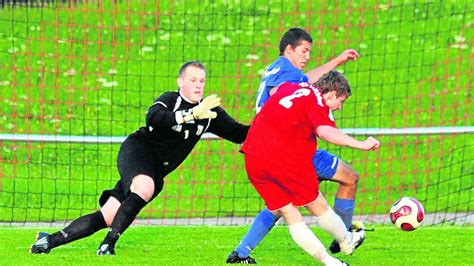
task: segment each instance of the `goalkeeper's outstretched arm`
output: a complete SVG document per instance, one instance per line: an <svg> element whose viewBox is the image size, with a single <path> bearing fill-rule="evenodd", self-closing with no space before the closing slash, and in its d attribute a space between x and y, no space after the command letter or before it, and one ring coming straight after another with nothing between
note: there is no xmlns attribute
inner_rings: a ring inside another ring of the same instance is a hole
<svg viewBox="0 0 474 266"><path fill-rule="evenodd" d="M212 110L217 113L217 117L211 121L211 124L208 131L217 135L225 139L235 143L243 143L245 140L250 126L239 123L227 114L224 109L220 107L217 107Z"/></svg>

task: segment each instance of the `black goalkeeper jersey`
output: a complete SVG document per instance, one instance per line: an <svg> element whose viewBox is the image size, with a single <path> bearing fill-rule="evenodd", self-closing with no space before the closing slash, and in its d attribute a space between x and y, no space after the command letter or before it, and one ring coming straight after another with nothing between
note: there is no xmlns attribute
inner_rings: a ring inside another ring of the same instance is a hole
<svg viewBox="0 0 474 266"><path fill-rule="evenodd" d="M152 149L159 171L158 176L164 177L178 167L185 159L205 132L209 132L235 143L242 143L245 139L250 126L244 125L237 122L228 115L222 108L218 107L211 109L217 113L217 117L213 119L193 120L178 125L176 118L176 112L184 112L198 105L188 102L177 92L167 92L155 100L153 105L148 110L146 117L146 126L141 128L134 133L128 136L128 138L134 138L146 143Z"/></svg>

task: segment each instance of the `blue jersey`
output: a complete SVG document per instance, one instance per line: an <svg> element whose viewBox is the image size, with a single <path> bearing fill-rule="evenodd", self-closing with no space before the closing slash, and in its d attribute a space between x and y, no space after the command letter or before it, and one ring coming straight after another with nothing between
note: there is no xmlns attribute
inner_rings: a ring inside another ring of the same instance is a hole
<svg viewBox="0 0 474 266"><path fill-rule="evenodd" d="M292 64L288 59L281 55L277 60L268 67L264 73L259 86L257 98L256 103L256 112L258 113L263 105L268 99L270 97L269 93L271 89L278 86L282 83L287 82L297 83L309 81L308 77L299 69Z"/></svg>

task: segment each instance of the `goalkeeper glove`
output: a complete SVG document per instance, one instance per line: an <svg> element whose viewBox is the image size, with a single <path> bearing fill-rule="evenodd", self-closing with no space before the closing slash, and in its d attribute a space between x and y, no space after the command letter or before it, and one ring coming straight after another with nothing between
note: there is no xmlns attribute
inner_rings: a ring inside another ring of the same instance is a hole
<svg viewBox="0 0 474 266"><path fill-rule="evenodd" d="M202 100L198 105L193 108L188 110L184 110L176 113L176 120L178 124L181 124L193 120L212 119L217 117L217 113L210 110L220 105L220 98L215 94L207 97Z"/></svg>
<svg viewBox="0 0 474 266"><path fill-rule="evenodd" d="M220 98L216 96L218 95L213 94L204 98L200 104L193 108L192 109L192 114L194 118L194 119L199 120L204 119L215 118L217 117L217 113L209 110L220 105Z"/></svg>

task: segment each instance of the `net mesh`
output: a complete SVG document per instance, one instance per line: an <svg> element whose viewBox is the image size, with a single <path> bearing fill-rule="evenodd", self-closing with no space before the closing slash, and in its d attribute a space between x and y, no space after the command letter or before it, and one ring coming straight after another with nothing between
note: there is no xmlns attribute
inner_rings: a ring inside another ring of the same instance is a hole
<svg viewBox="0 0 474 266"><path fill-rule="evenodd" d="M327 62L348 47L358 50L362 57L337 68L348 77L354 92L341 111L335 113L339 128L399 128L453 126L472 126L473 109L471 88L473 47L473 4L469 1L425 3L407 3L403 1L335 1L224 1L171 1L57 1L2 2L0 13L0 84L1 91L0 128L1 133L88 136L126 136L144 124L145 113L155 98L164 92L176 90L177 71L182 63L189 60L199 60L207 66L206 93L218 93L222 98L223 108L238 121L250 123L254 116L254 104L260 79L266 67L278 57L278 41L288 28L300 27L309 31L314 39L312 55L307 70ZM368 153L329 145L320 140L319 146L339 156L360 174L355 214L385 222L392 203L402 196L412 196L421 201L434 223L452 222L471 223L473 210L474 144L473 134L449 134L378 136L382 144L380 151ZM2 140L0 144L0 222L12 223L68 221L98 208L98 198L103 190L111 188L119 178L115 165L119 144L35 142ZM146 222L185 224L198 223L233 223L244 217L254 216L263 206L263 202L247 180L242 155L238 153L239 146L220 140L204 140L178 169L167 177L164 191L138 215ZM326 182L321 186L330 203L337 189L336 183Z"/></svg>

